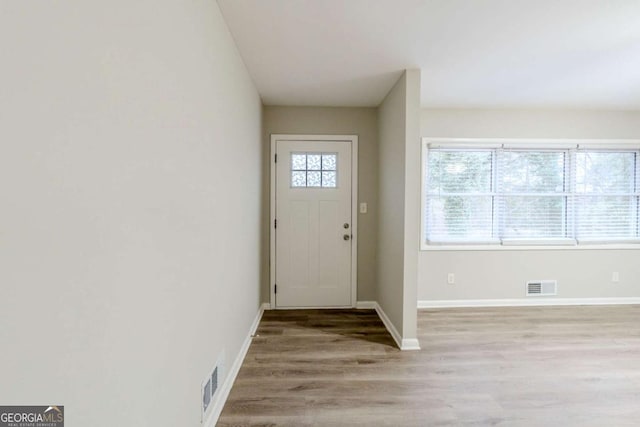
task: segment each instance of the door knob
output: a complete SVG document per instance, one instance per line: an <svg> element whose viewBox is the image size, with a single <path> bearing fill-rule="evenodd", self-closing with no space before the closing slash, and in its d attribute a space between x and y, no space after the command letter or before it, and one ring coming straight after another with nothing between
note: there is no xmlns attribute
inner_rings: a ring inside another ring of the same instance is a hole
<svg viewBox="0 0 640 427"><path fill-rule="evenodd" d="M350 240L350 235L348 234L344 234L343 237L344 240L346 241Z"/></svg>

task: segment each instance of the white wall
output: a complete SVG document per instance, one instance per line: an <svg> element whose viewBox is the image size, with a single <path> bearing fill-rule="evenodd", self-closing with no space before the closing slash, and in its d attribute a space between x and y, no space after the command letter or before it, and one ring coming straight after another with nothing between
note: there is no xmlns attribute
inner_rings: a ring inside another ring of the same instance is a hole
<svg viewBox="0 0 640 427"><path fill-rule="evenodd" d="M541 279L558 279L558 298L640 297L640 284L637 279L640 275L639 250L570 250L520 251L422 251L419 258L418 300L447 300L525 298L525 281ZM535 138L640 139L640 112L622 111L500 110L440 110L424 109L421 116L421 136L440 137ZM447 284L447 273L455 273L457 282L453 285ZM614 270L620 273L620 283L612 284L611 279Z"/></svg>
<svg viewBox="0 0 640 427"><path fill-rule="evenodd" d="M1 404L63 404L69 426L200 426L200 384L222 350L226 352L227 367L236 356L259 307L259 278L261 102L241 60L215 1L71 1L57 2L0 2L0 344Z"/></svg>
<svg viewBox="0 0 640 427"><path fill-rule="evenodd" d="M416 339L417 330L415 302L416 296L419 219L419 161L420 143L418 130L419 114L420 74L418 70L407 70L386 96L378 110L379 138L379 196L378 261L377 265L378 285L377 300L403 339Z"/></svg>
<svg viewBox="0 0 640 427"><path fill-rule="evenodd" d="M369 207L367 214L354 213L358 215L358 272L357 295L358 301L370 301L375 299L376 289L376 281L375 270L377 229L378 141L377 112L376 108L297 107L265 106L263 110L263 218L262 257L263 266L262 275L262 300L269 303L270 293L269 264L269 203L270 181L269 170L271 164L270 151L270 134L358 134L358 194L359 202L367 202Z"/></svg>

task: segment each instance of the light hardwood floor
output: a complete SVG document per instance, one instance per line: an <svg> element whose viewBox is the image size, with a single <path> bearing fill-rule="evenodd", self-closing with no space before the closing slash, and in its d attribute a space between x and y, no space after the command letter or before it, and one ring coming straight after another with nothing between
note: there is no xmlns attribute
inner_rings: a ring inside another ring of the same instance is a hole
<svg viewBox="0 0 640 427"><path fill-rule="evenodd" d="M266 311L219 420L218 426L545 426L640 426L640 306L593 306L589 307L534 307L420 310L418 316L421 351L400 352L373 310L318 310Z"/></svg>

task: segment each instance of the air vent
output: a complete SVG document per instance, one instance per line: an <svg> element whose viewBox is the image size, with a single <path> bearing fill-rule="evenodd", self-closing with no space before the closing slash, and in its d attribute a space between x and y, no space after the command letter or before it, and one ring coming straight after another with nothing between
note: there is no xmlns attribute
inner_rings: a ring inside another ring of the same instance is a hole
<svg viewBox="0 0 640 427"><path fill-rule="evenodd" d="M202 412L202 420L203 423L211 409L211 408L218 397L216 393L219 387L219 378L223 378L224 372L224 368L225 352L223 351L219 356L213 368L201 384Z"/></svg>
<svg viewBox="0 0 640 427"><path fill-rule="evenodd" d="M205 384L202 389L202 407L203 413L207 413L206 412L211 402L211 387L212 385L210 377L209 379Z"/></svg>
<svg viewBox="0 0 640 427"><path fill-rule="evenodd" d="M538 280L536 281L528 281L526 284L526 296L542 296L557 295L557 280Z"/></svg>
<svg viewBox="0 0 640 427"><path fill-rule="evenodd" d="M211 387L210 394L212 398L215 394L217 390L218 386L218 367L215 367L212 373L210 383L211 383Z"/></svg>

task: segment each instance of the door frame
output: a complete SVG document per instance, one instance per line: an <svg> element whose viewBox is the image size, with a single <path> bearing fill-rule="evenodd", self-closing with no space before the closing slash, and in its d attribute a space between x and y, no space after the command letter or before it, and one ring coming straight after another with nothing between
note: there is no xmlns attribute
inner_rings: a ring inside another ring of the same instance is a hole
<svg viewBox="0 0 640 427"><path fill-rule="evenodd" d="M277 141L331 142L342 142L351 144L351 157L352 161L351 168L351 222L352 226L351 253L351 307L356 307L357 301L357 261L358 231L357 223L358 215L358 135L326 135L304 134L271 134L270 167L270 261L270 309L276 309L276 297L275 293L276 275L276 236L275 231L276 209L276 155Z"/></svg>

